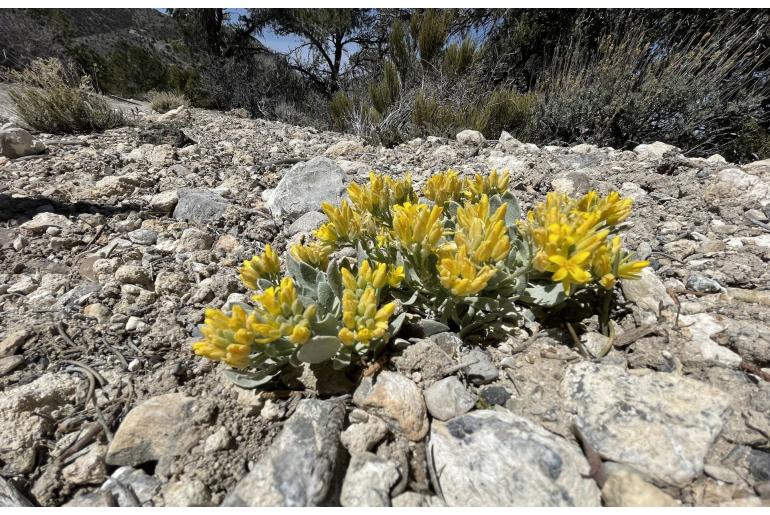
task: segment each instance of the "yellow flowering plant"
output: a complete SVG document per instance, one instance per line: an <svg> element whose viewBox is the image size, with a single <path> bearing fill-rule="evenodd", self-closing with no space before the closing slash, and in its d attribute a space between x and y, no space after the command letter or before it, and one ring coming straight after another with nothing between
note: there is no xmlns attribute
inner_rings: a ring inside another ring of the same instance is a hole
<svg viewBox="0 0 770 515"><path fill-rule="evenodd" d="M283 256L285 274L281 276L282 261L269 244L264 252L244 262L239 273L246 288L253 290L252 305L234 305L228 312L208 307L200 341L192 346L196 353L232 366L231 378L242 386L255 387L271 381L284 367L331 361L338 369L376 357L405 322L426 335L453 329L463 337L473 334L495 335L526 323L535 316L549 316L580 297L598 296L601 329L607 333L612 294L618 281L635 279L648 262L636 260L622 248L622 234L633 203L614 191L603 197L593 190L577 199L552 191L522 219L518 201L509 190L510 178L508 171L465 177L451 170L428 179L422 186L422 199L413 188L411 175L393 178L371 173L366 184L351 184L348 188L349 199L336 206L326 203L321 206L328 220L314 232L315 240L290 246ZM357 258L335 258L335 253L347 248L343 255Z"/></svg>

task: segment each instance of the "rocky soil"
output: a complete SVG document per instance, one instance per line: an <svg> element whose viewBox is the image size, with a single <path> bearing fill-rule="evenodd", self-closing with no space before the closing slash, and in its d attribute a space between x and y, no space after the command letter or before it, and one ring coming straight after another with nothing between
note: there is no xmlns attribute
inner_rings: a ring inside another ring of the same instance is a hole
<svg viewBox="0 0 770 515"><path fill-rule="evenodd" d="M0 505L76 506L339 505L347 506L600 505L768 506L770 495L770 161L737 166L719 157L688 158L661 142L626 151L589 146L537 148L504 134L495 142L465 132L454 142L431 137L388 149L371 147L344 135L221 113L183 110L163 117L139 112L134 126L66 139L37 133L23 156L0 160ZM322 367L285 375L283 389L264 392L236 388L223 376L224 367L191 354L205 308L237 301L246 293L236 276L241 261L270 243L281 250L319 224L318 201L340 193L330 180L363 181L371 169L397 176L413 171L417 184L449 166L465 173L510 169L513 189L525 210L553 189L573 193L618 190L636 201L626 245L653 263L641 279L618 290L617 335L605 357L593 358L606 343L585 323L579 348L561 328L541 328L484 346L472 345L449 333L394 341L380 371L338 375ZM22 137L16 132L1 146L17 151Z"/></svg>

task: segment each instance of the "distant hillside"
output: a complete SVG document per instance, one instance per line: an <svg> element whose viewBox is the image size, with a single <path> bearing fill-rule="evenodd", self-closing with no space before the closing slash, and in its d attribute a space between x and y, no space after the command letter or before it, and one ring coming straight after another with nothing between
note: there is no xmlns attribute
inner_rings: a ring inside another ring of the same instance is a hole
<svg viewBox="0 0 770 515"><path fill-rule="evenodd" d="M151 89L170 89L187 90L196 80L196 73L190 66L196 60L191 57L170 17L154 9L0 9L0 65L19 68L36 58L54 56L72 59L93 77L97 86L106 92L121 95L139 95Z"/></svg>

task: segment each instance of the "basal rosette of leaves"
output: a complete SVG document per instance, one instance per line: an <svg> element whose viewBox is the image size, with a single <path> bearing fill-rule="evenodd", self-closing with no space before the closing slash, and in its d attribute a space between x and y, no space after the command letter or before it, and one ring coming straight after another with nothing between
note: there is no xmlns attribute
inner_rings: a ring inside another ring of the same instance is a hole
<svg viewBox="0 0 770 515"><path fill-rule="evenodd" d="M350 184L349 199L336 206L325 203L322 208L328 220L314 232L314 241L291 246L283 257L285 274L281 275L281 259L268 244L263 253L243 263L239 277L252 292L251 305L235 305L230 314L209 307L201 332L205 338L192 346L196 354L231 365L231 378L241 386L256 387L271 381L284 367L331 361L336 369L373 360L406 323L425 335L451 330L463 337L500 335L538 317L545 318L579 296L595 299L602 332L610 332L609 315L612 292L619 280L635 279L648 262L637 260L622 248L622 235L633 204L613 191L603 198L594 190L577 199L553 191L522 218L518 202L509 189L510 175L506 172L463 178L452 169L427 179L420 198L413 188L411 174L398 179L371 173L368 184ZM347 247L354 249L356 258L344 257L354 252L337 252Z"/></svg>

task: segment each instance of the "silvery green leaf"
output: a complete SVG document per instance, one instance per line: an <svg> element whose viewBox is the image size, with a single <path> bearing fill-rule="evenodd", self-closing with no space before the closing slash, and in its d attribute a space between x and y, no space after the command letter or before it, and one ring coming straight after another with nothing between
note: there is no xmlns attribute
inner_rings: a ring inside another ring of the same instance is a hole
<svg viewBox="0 0 770 515"><path fill-rule="evenodd" d="M463 300L463 302L473 307L477 310L492 311L497 311L500 306L498 301L494 299L486 297L468 297Z"/></svg>
<svg viewBox="0 0 770 515"><path fill-rule="evenodd" d="M317 288L317 295L319 307L321 307L324 312L328 312L332 310L334 302L336 298L328 282L323 281L318 283Z"/></svg>
<svg viewBox="0 0 770 515"><path fill-rule="evenodd" d="M564 301L566 297L561 283L549 283L545 284L536 284L527 286L521 295L520 300L526 303L535 304L544 307L552 307Z"/></svg>
<svg viewBox="0 0 770 515"><path fill-rule="evenodd" d="M335 260L330 260L329 265L326 272L327 281L332 291L337 298L341 298L343 291L342 277L339 268L339 263Z"/></svg>
<svg viewBox="0 0 770 515"><path fill-rule="evenodd" d="M296 357L301 361L312 364L320 363L333 358L336 354L341 344L340 340L335 336L315 336L306 343L300 347Z"/></svg>
<svg viewBox="0 0 770 515"><path fill-rule="evenodd" d="M402 306L409 306L414 304L418 298L419 294L416 290L411 293L402 291L398 290L391 290L390 293L394 298L400 301Z"/></svg>
<svg viewBox="0 0 770 515"><path fill-rule="evenodd" d="M256 373L252 373L240 371L233 369L225 369L224 376L234 384L245 389L254 389L269 383L280 373L283 363L269 367Z"/></svg>
<svg viewBox="0 0 770 515"><path fill-rule="evenodd" d="M515 221L519 219L521 215L521 209L518 200L512 193L507 191L502 195L501 200L508 204L505 218L505 222L507 226L511 226L515 224Z"/></svg>
<svg viewBox="0 0 770 515"><path fill-rule="evenodd" d="M406 318L406 312L403 312L390 321L388 329L388 339L394 337L400 330Z"/></svg>
<svg viewBox="0 0 770 515"><path fill-rule="evenodd" d="M457 211L461 206L458 202L451 200L446 203L446 210L448 214L452 218L456 216L457 212Z"/></svg>
<svg viewBox="0 0 770 515"><path fill-rule="evenodd" d="M284 338L279 338L279 339L264 346L265 352L268 356L277 360L289 356L295 349L295 345Z"/></svg>
<svg viewBox="0 0 770 515"><path fill-rule="evenodd" d="M337 353L332 360L332 365L335 370L339 370L343 369L347 367L351 364L352 360L352 350L350 347L342 345L339 349Z"/></svg>
<svg viewBox="0 0 770 515"><path fill-rule="evenodd" d="M319 320L312 320L310 325L313 333L317 335L323 335L328 336L333 335L337 335L340 325L338 320L330 314Z"/></svg>
<svg viewBox="0 0 770 515"><path fill-rule="evenodd" d="M417 324L423 332L425 337L427 337L437 333L446 332L451 329L446 325L437 321L428 319L421 319Z"/></svg>
<svg viewBox="0 0 770 515"><path fill-rule="evenodd" d="M265 290L268 288L275 286L275 284L267 279L261 278L257 280L257 284L261 290Z"/></svg>

